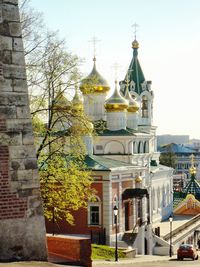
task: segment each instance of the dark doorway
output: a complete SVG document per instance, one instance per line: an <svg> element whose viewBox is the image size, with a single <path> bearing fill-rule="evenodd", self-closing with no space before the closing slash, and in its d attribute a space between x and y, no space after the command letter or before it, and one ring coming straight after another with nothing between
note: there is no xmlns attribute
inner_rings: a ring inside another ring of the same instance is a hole
<svg viewBox="0 0 200 267"><path fill-rule="evenodd" d="M129 210L129 202L126 202L124 203L125 207L125 231L128 231L130 227L129 222L130 211Z"/></svg>
<svg viewBox="0 0 200 267"><path fill-rule="evenodd" d="M145 245L144 243L145 249L145 255L149 254L148 253L147 249L148 249L147 239L146 238L144 239Z"/></svg>

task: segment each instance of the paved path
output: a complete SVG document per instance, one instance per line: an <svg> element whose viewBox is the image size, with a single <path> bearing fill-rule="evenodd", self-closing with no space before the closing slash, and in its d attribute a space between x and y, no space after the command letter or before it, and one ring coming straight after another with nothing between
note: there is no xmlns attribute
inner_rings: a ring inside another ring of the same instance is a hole
<svg viewBox="0 0 200 267"><path fill-rule="evenodd" d="M61 267L61 266L63 267L63 263L62 265L58 264L56 264L48 262L43 262L37 261L39 262L33 261L29 261L31 262L20 262L4 263L0 263L0 267ZM70 267L74 267L75 266L69 265L66 266ZM77 264L76 266L78 267ZM81 267L80 265L79 267Z"/></svg>

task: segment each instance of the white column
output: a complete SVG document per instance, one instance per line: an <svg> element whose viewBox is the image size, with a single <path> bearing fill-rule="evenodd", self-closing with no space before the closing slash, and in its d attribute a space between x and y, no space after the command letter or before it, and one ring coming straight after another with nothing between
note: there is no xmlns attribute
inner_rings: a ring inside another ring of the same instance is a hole
<svg viewBox="0 0 200 267"><path fill-rule="evenodd" d="M103 227L106 228L106 241L107 245L110 245L110 237L112 234L112 183L109 176L109 175L106 177L103 178L107 180L109 179L110 181L104 181L103 184L103 221Z"/></svg>

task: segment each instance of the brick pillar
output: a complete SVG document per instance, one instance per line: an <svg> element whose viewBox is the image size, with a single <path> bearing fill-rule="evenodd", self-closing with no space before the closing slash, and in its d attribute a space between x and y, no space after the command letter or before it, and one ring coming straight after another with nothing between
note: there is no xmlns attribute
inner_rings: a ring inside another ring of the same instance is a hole
<svg viewBox="0 0 200 267"><path fill-rule="evenodd" d="M47 260L45 228L40 192L37 165L29 106L26 78L23 48L19 15L18 0L0 0L0 261L17 260Z"/></svg>

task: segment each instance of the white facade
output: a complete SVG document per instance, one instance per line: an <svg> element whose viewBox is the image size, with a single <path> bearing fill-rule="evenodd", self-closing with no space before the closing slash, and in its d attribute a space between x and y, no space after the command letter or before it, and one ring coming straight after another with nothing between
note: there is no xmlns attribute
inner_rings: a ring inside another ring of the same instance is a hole
<svg viewBox="0 0 200 267"><path fill-rule="evenodd" d="M106 93L98 94L98 87L103 88L103 84L95 87L96 93L88 93L84 95L84 105L85 111L94 123L99 120L105 121L105 128L98 132L97 136L93 138L93 155L119 161L118 162L118 168L111 170L110 174L103 175L103 195L102 200L103 206L102 210L103 224L106 229L107 243L111 245L116 235L113 231L113 205L117 205L119 210L119 219L118 240L122 240L127 230L131 230L135 231L136 237L134 244L138 249L138 253L143 254L145 253L152 254L153 245L152 230L152 222L160 221L169 217L172 212L172 205L173 201L172 196L173 186L172 173L172 169L164 166L159 165L159 153L157 152L156 127L152 125L153 113L153 93L150 87L150 82L143 81L134 81L135 77L130 75L130 78L128 86L132 95L134 95L139 107L139 111L132 109L128 110L127 102L117 91L108 99L106 99ZM124 199L124 194L127 189L138 189L145 189L148 194L138 198L134 196ZM137 57L137 51L138 47L134 48L134 55L130 68L138 68L138 73L141 73L140 80L145 78L140 68ZM131 165L127 168L121 167L123 161ZM120 82L121 92L124 88L124 81ZM91 151L91 142L87 140L87 145ZM145 241L147 244L147 251L145 251ZM137 222L140 218L141 225Z"/></svg>

